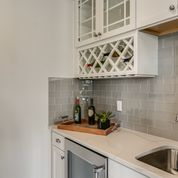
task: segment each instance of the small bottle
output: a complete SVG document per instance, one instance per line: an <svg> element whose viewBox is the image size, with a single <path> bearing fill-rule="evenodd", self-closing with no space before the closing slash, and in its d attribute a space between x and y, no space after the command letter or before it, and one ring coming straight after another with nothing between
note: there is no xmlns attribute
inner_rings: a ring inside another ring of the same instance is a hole
<svg viewBox="0 0 178 178"><path fill-rule="evenodd" d="M82 123L81 122L81 110L79 98L78 96L75 100L74 113L74 122L78 124Z"/></svg>
<svg viewBox="0 0 178 178"><path fill-rule="evenodd" d="M95 123L95 108L93 104L93 98L90 99L90 104L88 108L88 124L90 125L94 125Z"/></svg>

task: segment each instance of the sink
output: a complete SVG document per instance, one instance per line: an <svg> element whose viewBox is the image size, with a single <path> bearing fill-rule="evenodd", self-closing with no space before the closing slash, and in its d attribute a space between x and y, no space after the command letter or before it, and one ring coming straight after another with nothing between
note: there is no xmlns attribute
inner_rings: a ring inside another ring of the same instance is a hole
<svg viewBox="0 0 178 178"><path fill-rule="evenodd" d="M151 150L136 157L136 159L150 165L160 169L167 172L175 175L178 174L178 148L176 148L168 146L163 146Z"/></svg>

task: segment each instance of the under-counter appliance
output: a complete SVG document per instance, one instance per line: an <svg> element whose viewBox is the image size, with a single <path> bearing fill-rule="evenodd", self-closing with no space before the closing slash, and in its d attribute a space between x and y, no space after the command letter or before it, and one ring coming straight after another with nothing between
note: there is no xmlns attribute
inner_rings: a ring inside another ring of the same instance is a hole
<svg viewBox="0 0 178 178"><path fill-rule="evenodd" d="M107 178L107 169L108 161L106 157L95 152L76 143L70 140L66 139L65 142L65 148L66 160L65 164L66 170L66 178Z"/></svg>

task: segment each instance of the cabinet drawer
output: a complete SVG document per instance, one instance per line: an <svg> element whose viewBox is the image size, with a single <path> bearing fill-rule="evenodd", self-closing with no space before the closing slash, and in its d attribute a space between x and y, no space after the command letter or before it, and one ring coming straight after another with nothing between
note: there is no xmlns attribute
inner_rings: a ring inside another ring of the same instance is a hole
<svg viewBox="0 0 178 178"><path fill-rule="evenodd" d="M53 132L52 135L52 144L59 148L60 149L64 151L64 144L65 138L62 136Z"/></svg>

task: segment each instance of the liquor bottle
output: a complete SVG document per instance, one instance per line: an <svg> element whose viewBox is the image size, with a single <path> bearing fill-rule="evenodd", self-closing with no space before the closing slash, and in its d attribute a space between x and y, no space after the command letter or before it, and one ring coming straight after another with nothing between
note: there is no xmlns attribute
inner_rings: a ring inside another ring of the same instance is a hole
<svg viewBox="0 0 178 178"><path fill-rule="evenodd" d="M90 99L90 104L88 108L88 124L90 125L94 125L95 123L95 108L93 104L93 98Z"/></svg>
<svg viewBox="0 0 178 178"><path fill-rule="evenodd" d="M81 122L81 110L79 97L78 96L75 100L74 113L74 122L78 124L82 123Z"/></svg>

